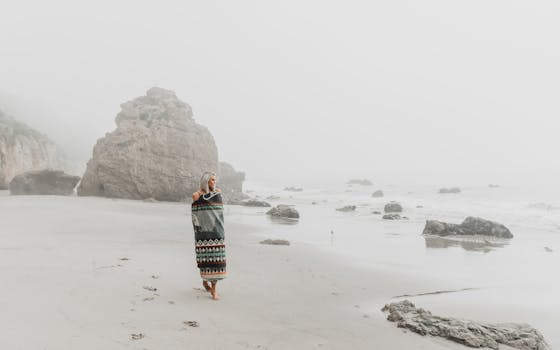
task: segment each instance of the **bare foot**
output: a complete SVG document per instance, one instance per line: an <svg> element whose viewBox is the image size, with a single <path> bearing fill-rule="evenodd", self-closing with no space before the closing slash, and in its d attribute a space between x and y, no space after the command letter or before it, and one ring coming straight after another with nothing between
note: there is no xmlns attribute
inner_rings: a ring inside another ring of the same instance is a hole
<svg viewBox="0 0 560 350"><path fill-rule="evenodd" d="M203 281L203 283L202 283L206 291L211 293L212 289L208 283L207 281Z"/></svg>
<svg viewBox="0 0 560 350"><path fill-rule="evenodd" d="M219 298L216 287L217 285L217 283L216 282L212 282L211 287L210 293L211 293L213 301L214 300L219 300Z"/></svg>

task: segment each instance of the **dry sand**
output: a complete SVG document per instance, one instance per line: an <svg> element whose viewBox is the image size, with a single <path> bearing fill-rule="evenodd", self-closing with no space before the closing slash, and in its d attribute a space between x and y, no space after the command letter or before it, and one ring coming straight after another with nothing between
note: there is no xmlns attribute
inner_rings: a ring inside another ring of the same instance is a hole
<svg viewBox="0 0 560 350"><path fill-rule="evenodd" d="M372 269L361 269L307 245L294 243L290 246L261 245L253 228L226 221L228 278L218 284L221 300L214 302L202 288L195 262L192 229L188 207L184 204L144 202L95 198L33 196L11 197L4 192L0 199L0 269L2 280L0 298L0 349L97 349L436 349L466 349L460 345L443 340L423 337L397 329L378 309L393 296L420 290L425 291L438 289L413 277Z"/></svg>

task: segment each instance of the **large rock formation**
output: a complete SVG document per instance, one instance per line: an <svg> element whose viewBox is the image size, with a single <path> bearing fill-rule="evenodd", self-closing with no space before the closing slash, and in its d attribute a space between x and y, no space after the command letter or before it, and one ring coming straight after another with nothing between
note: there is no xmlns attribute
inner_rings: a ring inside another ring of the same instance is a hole
<svg viewBox="0 0 560 350"><path fill-rule="evenodd" d="M382 311L390 313L386 320L397 323L398 328L404 328L424 336L426 335L442 337L469 347L499 349L500 343L516 349L527 350L546 350L550 349L543 336L539 331L529 325L516 323L490 324L452 318L435 316L428 311L421 308L416 308L412 302L406 300L385 305Z"/></svg>
<svg viewBox="0 0 560 350"><path fill-rule="evenodd" d="M427 220L422 234L427 235L450 236L473 235L490 236L500 238L513 238L513 235L508 228L501 224L488 220L476 217L467 217L460 225L452 224L434 220Z"/></svg>
<svg viewBox="0 0 560 350"><path fill-rule="evenodd" d="M0 111L0 189L7 189L10 182L16 175L31 170L36 170L49 168L56 169L67 169L68 162L62 150L46 136Z"/></svg>
<svg viewBox="0 0 560 350"><path fill-rule="evenodd" d="M80 179L80 177L66 174L62 171L54 170L40 170L38 171L29 171L15 176L10 183L10 193L13 195L72 195L74 190Z"/></svg>
<svg viewBox="0 0 560 350"><path fill-rule="evenodd" d="M203 171L218 171L218 152L213 138L207 128L195 122L190 106L178 99L173 91L154 87L147 91L147 95L121 104L122 111L116 116L117 129L101 138L94 147L92 159L88 162L86 171L78 188L78 196L100 196L120 198L139 199L152 198L163 201L181 201L198 189L198 182Z"/></svg>

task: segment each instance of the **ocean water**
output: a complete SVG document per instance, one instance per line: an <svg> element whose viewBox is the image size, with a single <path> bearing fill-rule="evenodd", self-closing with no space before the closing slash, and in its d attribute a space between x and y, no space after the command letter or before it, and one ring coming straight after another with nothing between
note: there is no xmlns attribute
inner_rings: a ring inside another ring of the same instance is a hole
<svg viewBox="0 0 560 350"><path fill-rule="evenodd" d="M545 187L505 187L491 188L486 185L463 187L461 194L438 194L438 187L422 186L349 186L343 183L318 187L304 187L302 192L284 191L282 186L269 185L264 182L250 181L244 186L251 196L266 200L273 205L280 204L294 205L301 217L296 221L273 219L265 214L268 208L252 208L228 205L225 212L229 220L256 226L264 238L282 238L298 244L310 245L346 262L357 266L393 272L402 279L411 276L428 281L434 290L407 290L402 293L413 294L445 290L473 288L463 292L415 297L414 301L438 314L445 314L491 322L527 322L542 331L553 348L560 348L560 193ZM464 241L452 241L444 239L427 239L421 235L426 220L433 219L453 223L460 223L468 216L477 216L504 224L515 235L512 240L475 239ZM410 219L396 221L384 220L372 211L383 211L384 205L393 200L399 202L404 208L402 215ZM346 205L357 205L355 212L341 212L335 210ZM382 189L385 195L382 199L370 197L376 189ZM372 300L372 307L376 308L389 300ZM272 194L280 199L267 200Z"/></svg>

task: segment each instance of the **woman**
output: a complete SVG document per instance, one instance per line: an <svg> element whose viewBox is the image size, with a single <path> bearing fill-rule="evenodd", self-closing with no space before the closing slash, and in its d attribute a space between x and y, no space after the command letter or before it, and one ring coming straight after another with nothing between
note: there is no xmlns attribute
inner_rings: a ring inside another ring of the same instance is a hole
<svg viewBox="0 0 560 350"><path fill-rule="evenodd" d="M203 280L203 287L209 292L214 300L219 299L216 287L218 281L226 277L226 262L224 238L225 238L223 219L223 203L220 189L216 188L216 174L211 172L205 172L202 176L200 182L200 189L192 195L192 218L195 235L196 253L197 264L200 270L200 274Z"/></svg>

